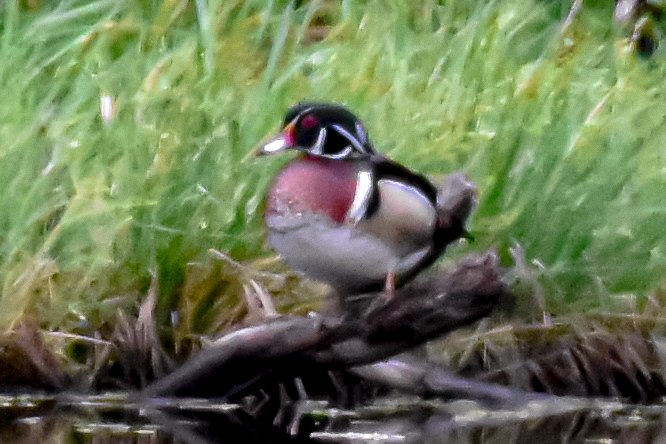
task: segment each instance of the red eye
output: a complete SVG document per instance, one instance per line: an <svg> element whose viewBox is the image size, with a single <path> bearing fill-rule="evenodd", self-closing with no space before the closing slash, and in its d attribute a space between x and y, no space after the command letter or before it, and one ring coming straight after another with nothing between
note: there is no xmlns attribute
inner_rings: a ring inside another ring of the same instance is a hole
<svg viewBox="0 0 666 444"><path fill-rule="evenodd" d="M308 115L303 118L301 122L301 126L306 129L311 129L315 127L319 124L319 120L314 116L312 115Z"/></svg>

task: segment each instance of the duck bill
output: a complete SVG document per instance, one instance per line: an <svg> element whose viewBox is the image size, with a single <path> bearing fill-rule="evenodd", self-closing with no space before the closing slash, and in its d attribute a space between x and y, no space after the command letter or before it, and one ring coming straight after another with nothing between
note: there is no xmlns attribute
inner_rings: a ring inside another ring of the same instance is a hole
<svg viewBox="0 0 666 444"><path fill-rule="evenodd" d="M256 153L257 156L262 156L269 155L285 151L292 148L296 147L295 130L293 125L289 124L276 136L261 144Z"/></svg>

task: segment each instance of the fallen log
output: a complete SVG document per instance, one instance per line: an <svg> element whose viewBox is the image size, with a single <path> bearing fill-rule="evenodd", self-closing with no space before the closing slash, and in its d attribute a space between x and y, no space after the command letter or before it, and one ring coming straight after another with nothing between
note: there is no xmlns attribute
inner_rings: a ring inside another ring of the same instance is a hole
<svg viewBox="0 0 666 444"><path fill-rule="evenodd" d="M233 399L255 390L268 380L273 382L300 377L314 370L335 370L372 363L403 352L479 319L489 314L505 292L505 287L500 277L497 255L491 252L481 255L467 256L450 269L439 270L398 290L396 296L386 304L374 304L358 317L314 314L305 317L287 316L269 320L257 325L237 330L223 336L171 373L148 386L140 392L140 397L173 396L200 396Z"/></svg>

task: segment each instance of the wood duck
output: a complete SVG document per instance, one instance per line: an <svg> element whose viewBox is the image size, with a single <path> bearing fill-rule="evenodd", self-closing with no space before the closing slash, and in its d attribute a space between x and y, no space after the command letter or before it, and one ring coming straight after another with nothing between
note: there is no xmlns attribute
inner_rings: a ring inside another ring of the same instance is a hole
<svg viewBox="0 0 666 444"><path fill-rule="evenodd" d="M450 241L461 233L450 233L450 225L438 220L436 187L424 177L377 153L370 142L365 128L356 116L342 106L322 103L301 103L290 108L286 115L281 132L260 147L258 155L266 155L292 150L300 153L277 174L268 190L264 219L268 230L268 241L287 264L310 278L330 284L339 294L350 295L382 290L390 299L396 287L405 283L436 260Z"/></svg>

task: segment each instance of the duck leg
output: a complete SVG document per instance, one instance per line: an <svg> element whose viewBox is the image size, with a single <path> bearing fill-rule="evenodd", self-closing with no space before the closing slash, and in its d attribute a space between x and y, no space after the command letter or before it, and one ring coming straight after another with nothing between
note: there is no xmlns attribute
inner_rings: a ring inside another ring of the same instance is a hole
<svg viewBox="0 0 666 444"><path fill-rule="evenodd" d="M384 301L384 303L388 303L390 301L395 297L395 293L396 289L395 282L396 277L395 272L389 271L386 275L384 289L382 293L382 297Z"/></svg>

